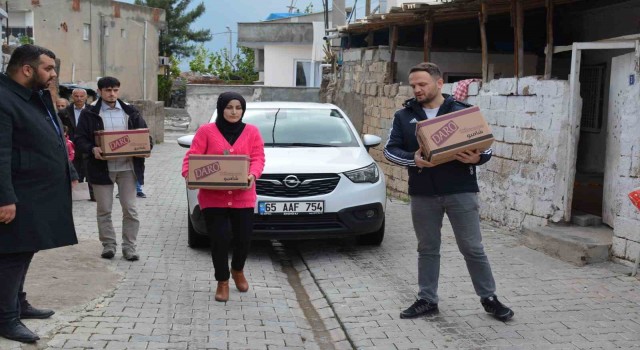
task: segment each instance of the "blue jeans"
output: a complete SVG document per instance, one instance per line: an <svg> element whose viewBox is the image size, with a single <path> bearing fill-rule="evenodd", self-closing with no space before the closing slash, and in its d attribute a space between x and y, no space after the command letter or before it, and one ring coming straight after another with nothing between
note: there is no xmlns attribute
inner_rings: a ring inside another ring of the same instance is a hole
<svg viewBox="0 0 640 350"><path fill-rule="evenodd" d="M142 186L138 180L136 180L136 191L137 193L141 193L143 190L142 191Z"/></svg>
<svg viewBox="0 0 640 350"><path fill-rule="evenodd" d="M440 266L441 229L445 212L451 223L459 250L463 254L476 294L482 298L495 294L496 287L489 262L483 248L480 228L477 193L460 193L441 196L411 196L411 203L412 220L418 243L418 279L419 289L418 298L434 303L439 303L437 294Z"/></svg>

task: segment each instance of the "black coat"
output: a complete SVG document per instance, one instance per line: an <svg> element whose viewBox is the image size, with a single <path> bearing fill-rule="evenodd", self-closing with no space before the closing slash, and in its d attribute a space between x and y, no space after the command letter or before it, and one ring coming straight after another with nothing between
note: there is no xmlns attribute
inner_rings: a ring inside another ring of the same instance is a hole
<svg viewBox="0 0 640 350"><path fill-rule="evenodd" d="M71 185L70 171L65 142L60 138L51 122L50 116L54 117L62 132L61 122L56 117L48 90L42 95L18 84L4 74L0 74L0 155L0 206L16 204L16 217L10 224L0 223L0 254L30 252L75 244L77 240L72 213Z"/></svg>
<svg viewBox="0 0 640 350"><path fill-rule="evenodd" d="M96 145L94 135L95 131L104 130L104 124L102 119L99 114L101 109L102 100L100 97L96 104L84 109L81 113L75 134L74 142L77 149L88 155L88 162L86 171L89 183L100 185L113 184L109 176L108 164L106 160L99 160L94 157L92 150ZM118 100L123 110L128 116L128 129L148 128L146 123L136 108L120 100ZM137 157L133 157L133 163L135 175L140 184L144 184L144 158Z"/></svg>
<svg viewBox="0 0 640 350"><path fill-rule="evenodd" d="M77 127L75 117L74 106L75 105L71 104L64 109L57 112L63 124L68 127L69 131L68 134L70 139L73 141L75 137L75 131ZM90 107L86 103L84 108Z"/></svg>
<svg viewBox="0 0 640 350"><path fill-rule="evenodd" d="M441 164L434 167L420 169L415 165L414 156L419 147L416 135L416 122L428 119L420 103L414 98L405 101L404 108L397 111L394 116L393 125L384 149L385 158L395 164L407 167L409 178L408 184L409 195L416 195L435 196L471 192L479 192L476 174L476 166L483 164L490 160L492 153L491 148L480 154L480 162L476 164L466 164L456 160ZM443 94L445 100L438 110L437 116L468 108L470 105L456 100L451 96Z"/></svg>

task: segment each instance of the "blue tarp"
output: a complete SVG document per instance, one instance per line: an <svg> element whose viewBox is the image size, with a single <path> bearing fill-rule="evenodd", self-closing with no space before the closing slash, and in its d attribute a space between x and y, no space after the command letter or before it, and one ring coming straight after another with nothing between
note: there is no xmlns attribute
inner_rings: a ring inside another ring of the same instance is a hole
<svg viewBox="0 0 640 350"><path fill-rule="evenodd" d="M266 21L294 17L305 15L307 14L305 13L271 13L266 19Z"/></svg>

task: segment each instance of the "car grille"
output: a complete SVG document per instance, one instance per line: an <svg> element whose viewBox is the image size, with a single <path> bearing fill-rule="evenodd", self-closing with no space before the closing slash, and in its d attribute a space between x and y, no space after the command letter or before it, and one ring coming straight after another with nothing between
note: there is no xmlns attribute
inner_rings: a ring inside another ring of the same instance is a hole
<svg viewBox="0 0 640 350"><path fill-rule="evenodd" d="M336 174L263 174L259 180L258 178L256 190L258 195L277 197L284 197L289 198L313 196L327 194L333 191L340 180L340 176Z"/></svg>
<svg viewBox="0 0 640 350"><path fill-rule="evenodd" d="M314 230L333 229L342 229L346 228L339 221L337 214L334 213L330 214L306 215L295 216L291 215L254 215L254 230L259 231L304 231L313 228Z"/></svg>

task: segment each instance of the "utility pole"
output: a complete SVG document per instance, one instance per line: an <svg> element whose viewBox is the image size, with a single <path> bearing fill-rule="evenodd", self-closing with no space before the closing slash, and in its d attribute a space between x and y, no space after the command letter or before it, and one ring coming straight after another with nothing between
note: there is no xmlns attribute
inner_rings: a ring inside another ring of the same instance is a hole
<svg viewBox="0 0 640 350"><path fill-rule="evenodd" d="M232 56L233 58L232 51L232 31L229 26L226 26L227 31L228 29L229 37L229 48L227 60L230 62L231 62Z"/></svg>

